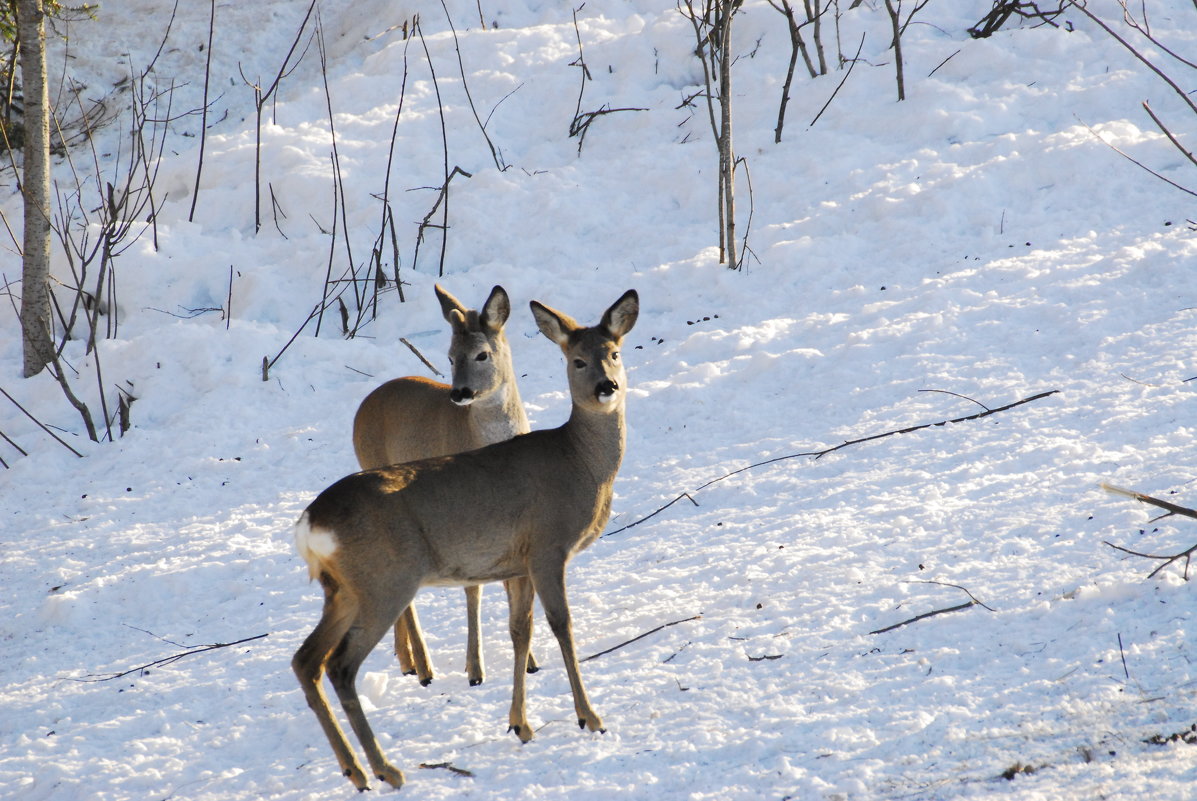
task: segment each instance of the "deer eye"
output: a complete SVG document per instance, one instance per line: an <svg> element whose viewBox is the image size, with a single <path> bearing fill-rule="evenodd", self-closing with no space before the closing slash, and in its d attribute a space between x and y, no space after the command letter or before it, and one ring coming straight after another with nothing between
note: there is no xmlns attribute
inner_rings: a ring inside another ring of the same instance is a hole
<svg viewBox="0 0 1197 801"><path fill-rule="evenodd" d="M619 352L613 352L611 356L612 361L618 361L619 359Z"/></svg>
<svg viewBox="0 0 1197 801"><path fill-rule="evenodd" d="M483 362L487 360L488 356L487 352L483 352L478 354L474 359L479 362Z"/></svg>
<svg viewBox="0 0 1197 801"><path fill-rule="evenodd" d="M580 359L574 359L574 365L577 369L581 369L586 367L586 363Z"/></svg>

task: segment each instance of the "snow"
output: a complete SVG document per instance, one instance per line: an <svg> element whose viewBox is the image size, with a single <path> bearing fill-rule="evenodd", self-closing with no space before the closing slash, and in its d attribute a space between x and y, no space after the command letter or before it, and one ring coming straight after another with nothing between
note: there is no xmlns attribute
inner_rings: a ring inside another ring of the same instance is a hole
<svg viewBox="0 0 1197 801"><path fill-rule="evenodd" d="M1156 563L1105 546L1172 554L1194 543L1193 527L1099 489L1104 480L1192 507L1197 274L1191 198L1130 163L1111 144L1177 183L1196 185L1197 172L1145 116L1144 99L1184 138L1195 118L1174 92L1075 10L1060 18L1067 28L1016 26L980 41L964 32L993 6L986 0L928 4L905 33L907 100L897 103L883 3L843 11L839 40L850 55L865 34L861 61L813 126L844 73L796 80L781 144L772 141L789 43L781 16L760 0L746 0L734 28L735 143L751 174L750 256L739 273L716 263L715 150L702 101L690 26L671 2L592 0L578 10L538 0L488 0L449 4L471 96L505 171L497 168L465 95L451 31L439 2L321 4L329 96L314 43L268 103L262 132L263 226L254 233L254 96L240 76L273 80L309 6L300 0L216 4L210 120L195 218L190 222L201 118L191 113L172 122L158 175L158 222L115 260L119 331L98 346L110 410L121 386L135 395L128 433L94 445L51 377L22 378L16 314L0 313L0 387L85 456L73 456L6 400L0 400L0 443L0 585L0 797L15 799L322 799L352 794L290 670L289 659L319 617L320 595L295 548L292 523L321 489L356 468L349 431L356 404L381 381L426 370L400 336L443 368L448 333L433 295L436 280L474 306L498 283L513 297L509 336L532 427L558 426L569 411L561 361L525 309L533 297L591 324L628 287L641 293L641 318L626 340L629 437L608 534L572 561L568 577L578 650L586 657L674 623L581 665L606 734L578 732L558 651L539 614L533 648L545 669L529 678L529 713L538 735L526 747L504 729L512 658L501 592L484 592L485 684L466 686L461 591L423 590L419 607L438 675L429 688L401 675L385 643L365 663L358 686L381 743L418 798L889 799L1191 799L1197 750L1170 737L1197 723L1193 591L1180 562L1147 579ZM172 11L162 0L120 0L55 41L50 63L115 113L129 97L121 78L151 62ZM342 338L336 307L285 347L322 295L334 222L333 277L367 257L380 225L392 126L403 93L390 182L406 302L390 289L356 339ZM209 5L181 4L150 82L174 87L173 113L201 107ZM413 264L417 230L443 180L439 88L453 178L443 278L438 233L430 229ZM1151 0L1152 32L1182 53L1197 53L1193 8L1180 0ZM79 340L65 350L76 392L99 414L94 363ZM109 177L130 130L127 112L96 132L98 166ZM567 132L579 101L578 34L589 71L580 109L640 108L596 117L582 145ZM967 416L1054 391L1006 411L799 457L873 435ZM15 229L22 218L10 168L0 209ZM419 12L437 84L419 39L403 39L402 21ZM330 102L345 196L334 206ZM18 296L19 259L9 242L2 272ZM871 632L975 599L981 603L876 634ZM747 227L749 181L740 174L740 233ZM1095 0L1089 8L1117 25L1117 5ZM75 168L90 176L98 167L81 144ZM244 641L138 669L197 647Z"/></svg>

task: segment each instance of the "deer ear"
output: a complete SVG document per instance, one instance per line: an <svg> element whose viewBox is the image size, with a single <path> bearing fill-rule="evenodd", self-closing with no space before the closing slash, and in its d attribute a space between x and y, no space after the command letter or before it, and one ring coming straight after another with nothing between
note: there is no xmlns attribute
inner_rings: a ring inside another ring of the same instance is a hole
<svg viewBox="0 0 1197 801"><path fill-rule="evenodd" d="M456 311L464 318L468 310L452 295L438 284L434 286L435 292L439 301L444 319L452 325L451 312Z"/></svg>
<svg viewBox="0 0 1197 801"><path fill-rule="evenodd" d="M600 325L612 336L617 339L621 339L634 325L638 317L639 309L638 293L634 289L630 289L621 296L604 314Z"/></svg>
<svg viewBox="0 0 1197 801"><path fill-rule="evenodd" d="M509 317L511 309L509 298L505 290L500 286L496 285L491 292L481 311L480 321L484 327L497 331L501 329Z"/></svg>
<svg viewBox="0 0 1197 801"><path fill-rule="evenodd" d="M565 347L568 343L571 333L580 327L571 317L533 300L530 304L531 310L536 321L539 329L545 336L560 346Z"/></svg>
<svg viewBox="0 0 1197 801"><path fill-rule="evenodd" d="M447 313L446 318L449 322L454 333L457 334L469 334L469 327L466 318L462 312L456 309L452 309Z"/></svg>

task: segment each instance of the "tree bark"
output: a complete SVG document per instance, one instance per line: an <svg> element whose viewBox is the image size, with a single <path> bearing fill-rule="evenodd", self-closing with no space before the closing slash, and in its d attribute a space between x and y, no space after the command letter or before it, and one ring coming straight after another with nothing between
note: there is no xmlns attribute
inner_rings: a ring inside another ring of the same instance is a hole
<svg viewBox="0 0 1197 801"><path fill-rule="evenodd" d="M898 101L905 101L904 78L904 67L901 44L902 27L900 23L901 9L901 0L897 0L897 7L892 0L885 0L885 6L890 17L893 34L893 40L892 45L894 50Z"/></svg>
<svg viewBox="0 0 1197 801"><path fill-rule="evenodd" d="M49 268L51 245L49 206L50 189L49 110L46 71L44 9L43 0L16 0L25 128L22 190L24 211L21 318L24 347L24 376L30 377L40 372L53 358L53 348L49 291Z"/></svg>
<svg viewBox="0 0 1197 801"><path fill-rule="evenodd" d="M720 184L726 256L726 267L737 270L739 264L736 251L735 230L735 205L734 182L735 161L732 138L731 50L731 23L738 6L731 0L723 0L721 18L719 55L720 87L719 96L721 112L719 146L721 179Z"/></svg>

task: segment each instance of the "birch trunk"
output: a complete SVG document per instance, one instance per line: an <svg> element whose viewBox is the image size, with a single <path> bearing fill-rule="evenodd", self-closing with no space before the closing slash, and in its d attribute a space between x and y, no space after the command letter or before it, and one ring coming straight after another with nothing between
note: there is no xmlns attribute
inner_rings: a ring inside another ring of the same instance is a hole
<svg viewBox="0 0 1197 801"><path fill-rule="evenodd" d="M24 376L30 377L40 372L53 358L53 349L49 292L49 266L51 246L51 232L49 212L50 181L49 116L45 48L44 6L42 0L16 0L23 96L25 103L24 124L25 128L22 190L24 210L21 321L24 344Z"/></svg>

